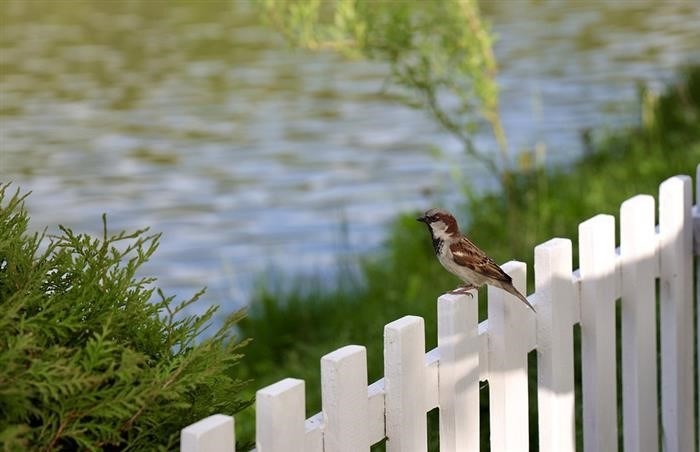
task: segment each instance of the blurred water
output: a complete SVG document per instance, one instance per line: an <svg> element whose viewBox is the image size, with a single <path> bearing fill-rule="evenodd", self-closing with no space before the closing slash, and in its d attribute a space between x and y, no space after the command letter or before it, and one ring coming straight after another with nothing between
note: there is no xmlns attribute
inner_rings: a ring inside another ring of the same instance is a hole
<svg viewBox="0 0 700 452"><path fill-rule="evenodd" d="M204 285L209 287L208 303L223 303L229 309L246 302L255 276L272 267L285 274L325 272L334 267L338 256L375 250L386 233L385 225L399 211L426 208L437 200L457 200L451 169L456 165L477 188L490 189L494 185L483 169L463 156L457 143L420 112L406 108L381 89L387 74L383 65L346 61L335 55L292 51L273 33L259 25L255 11L245 2L191 2L139 1L109 2L6 0L0 3L0 179L34 192L27 202L35 228L59 224L99 234L101 212L107 212L112 230L148 227L164 233L161 248L147 269L167 292L187 297ZM579 136L583 128L617 126L638 121L635 82L642 81L658 86L671 78L679 65L700 59L700 6L697 2L609 1L590 2L504 1L483 4L499 38L496 50L501 69L502 113L513 152L546 144L548 165L568 164L582 152ZM494 148L485 135L476 141L485 148ZM439 156L430 150L434 145L443 151Z"/></svg>

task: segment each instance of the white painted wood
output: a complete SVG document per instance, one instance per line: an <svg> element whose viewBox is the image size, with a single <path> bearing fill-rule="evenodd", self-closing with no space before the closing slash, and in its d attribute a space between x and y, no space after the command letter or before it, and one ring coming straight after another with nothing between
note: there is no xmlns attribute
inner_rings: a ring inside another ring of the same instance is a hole
<svg viewBox="0 0 700 452"><path fill-rule="evenodd" d="M385 437L385 399L384 380L383 378L369 385L367 390L368 396L369 426L369 434L370 444L374 444L384 439Z"/></svg>
<svg viewBox="0 0 700 452"><path fill-rule="evenodd" d="M597 215L579 225L579 253L581 284L581 327L584 452L615 452L617 448L616 363L615 310L615 219L609 215Z"/></svg>
<svg viewBox="0 0 700 452"><path fill-rule="evenodd" d="M353 452L369 450L367 378L366 348L355 345L349 345L323 356L321 362L322 410L324 414L325 428L323 436L324 452Z"/></svg>
<svg viewBox="0 0 700 452"><path fill-rule="evenodd" d="M675 176L661 183L659 196L660 268L660 314L661 344L662 440L665 451L674 452L691 451L695 444L694 436L693 347L692 290L692 264L691 179L687 176Z"/></svg>
<svg viewBox="0 0 700 452"><path fill-rule="evenodd" d="M580 269L575 269L572 274L572 282L574 285L574 289L576 294L574 310L575 317L573 321L574 324L581 324L581 278Z"/></svg>
<svg viewBox="0 0 700 452"><path fill-rule="evenodd" d="M555 238L537 246L535 250L535 282L537 297L538 406L539 450L543 452L563 452L575 450L574 410L574 379L573 344L574 300L576 296L571 276L572 270L572 245L569 239Z"/></svg>
<svg viewBox="0 0 700 452"><path fill-rule="evenodd" d="M425 382L424 386L425 394L425 408L426 412L439 407L439 372L440 358L438 348L436 347L426 353L424 358L425 366Z"/></svg>
<svg viewBox="0 0 700 452"><path fill-rule="evenodd" d="M370 445L382 441L385 437L385 399L384 378L382 378L367 386L368 410L368 433ZM323 443L322 434L325 429L324 417L322 411L306 420L306 447L305 451L316 451L321 452L323 449Z"/></svg>
<svg viewBox="0 0 700 452"><path fill-rule="evenodd" d="M414 316L406 316L384 326L384 368L385 377L386 429L387 439L386 448L387 452L418 452L427 450L426 404L424 399L425 371L424 355L425 351L424 322L422 318Z"/></svg>
<svg viewBox="0 0 700 452"><path fill-rule="evenodd" d="M305 440L305 386L303 380L287 378L256 392L256 446L257 452L304 452Z"/></svg>
<svg viewBox="0 0 700 452"><path fill-rule="evenodd" d="M438 300L438 330L439 370L440 443L440 452L479 451L479 348L478 325L478 291L472 290L470 295L442 295Z"/></svg>
<svg viewBox="0 0 700 452"><path fill-rule="evenodd" d="M614 287L613 298L616 300L620 299L622 295L621 286L621 259L619 247L614 249L614 270L613 281Z"/></svg>
<svg viewBox="0 0 700 452"><path fill-rule="evenodd" d="M623 435L625 452L658 451L657 367L656 362L656 295L655 272L656 250L655 223L655 202L653 197L648 195L639 195L629 199L622 204L620 213L621 297L622 394L623 406Z"/></svg>
<svg viewBox="0 0 700 452"><path fill-rule="evenodd" d="M234 452L235 446L234 418L220 414L215 414L199 421L181 430L181 441L180 450L183 452Z"/></svg>
<svg viewBox="0 0 700 452"><path fill-rule="evenodd" d="M512 452L529 451L528 414L527 345L524 340L533 333L525 331L526 316L534 315L530 309L514 296L500 289L489 286L488 291L489 341L490 366L489 373L490 419L490 440L492 452ZM521 293L525 293L526 267L524 263L511 261L502 266L503 270L511 276L515 286Z"/></svg>
<svg viewBox="0 0 700 452"><path fill-rule="evenodd" d="M489 373L489 343L488 338L489 334L488 319L487 319L479 323L478 327L479 341L479 377L480 381L487 381Z"/></svg>
<svg viewBox="0 0 700 452"><path fill-rule="evenodd" d="M323 436L324 426L323 413L320 412L306 420L304 426L305 424L304 452L323 452Z"/></svg>

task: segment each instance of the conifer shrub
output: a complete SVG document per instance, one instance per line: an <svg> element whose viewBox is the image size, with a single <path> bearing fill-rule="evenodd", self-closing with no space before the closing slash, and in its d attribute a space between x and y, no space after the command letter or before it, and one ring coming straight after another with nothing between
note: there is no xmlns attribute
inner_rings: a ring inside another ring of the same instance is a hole
<svg viewBox="0 0 700 452"><path fill-rule="evenodd" d="M0 450L166 450L178 447L180 428L214 413L234 414L250 403L241 394L244 382L237 378L237 366L244 343L234 338L235 326L243 315L239 312L229 316L206 339L200 334L212 325L215 307L199 315L184 314L185 309L198 301L203 291L186 301L178 302L153 286L155 279L138 276L138 270L156 251L160 235L148 235L146 229L130 233L109 234L104 216L102 238L96 238L61 227L58 236L28 232L29 217L24 207L25 196L5 185L0 187Z"/></svg>

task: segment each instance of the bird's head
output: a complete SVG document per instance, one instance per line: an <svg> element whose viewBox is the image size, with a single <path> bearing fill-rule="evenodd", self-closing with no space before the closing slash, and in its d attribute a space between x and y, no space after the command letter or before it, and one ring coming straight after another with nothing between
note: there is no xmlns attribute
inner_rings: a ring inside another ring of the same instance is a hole
<svg viewBox="0 0 700 452"><path fill-rule="evenodd" d="M437 238L445 240L455 239L460 237L460 231L456 220L453 215L446 211L441 209L434 208L429 210L423 215L416 220L425 223L430 230L434 238Z"/></svg>

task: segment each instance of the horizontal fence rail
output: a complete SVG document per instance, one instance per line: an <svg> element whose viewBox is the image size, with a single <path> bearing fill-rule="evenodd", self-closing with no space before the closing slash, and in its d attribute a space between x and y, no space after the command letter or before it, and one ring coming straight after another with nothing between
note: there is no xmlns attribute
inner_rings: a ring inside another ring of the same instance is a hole
<svg viewBox="0 0 700 452"><path fill-rule="evenodd" d="M536 308L536 314L503 290L488 288L488 320L478 323L476 290L470 291L471 296L444 294L437 300L438 347L425 353L424 319L408 315L384 326L384 377L368 386L366 348L356 345L346 346L321 357L322 412L305 420L305 382L288 378L256 392L256 448L258 452L332 452L369 450L371 445L386 439L387 452L418 452L427 450L426 412L438 407L440 451L478 451L480 447L480 381L488 381L490 444L492 452L529 451L529 431L528 352L537 351L537 418L540 451L575 451L574 325L581 325L582 418L584 451L616 451L618 447L618 418L621 414L624 452L651 451L686 452L699 448L695 420L694 346L700 347L700 335L695 339L694 322L700 323L700 308L693 319L693 254L700 254L700 207L692 205L691 177L677 175L660 184L657 226L655 198L642 194L626 200L620 208L620 246L615 247L615 217L600 214L580 224L578 240L579 270L572 270L572 241L556 237L534 248L535 292L527 298ZM181 451L234 451L234 418L217 414L187 427L181 431ZM526 264L512 261L502 265L520 291L526 292ZM621 363L616 361L616 308L619 298ZM618 414L617 373L622 375L622 412ZM700 205L700 164L696 176L696 202ZM657 346L660 351L660 367L657 371ZM657 340L657 304L660 344Z"/></svg>

